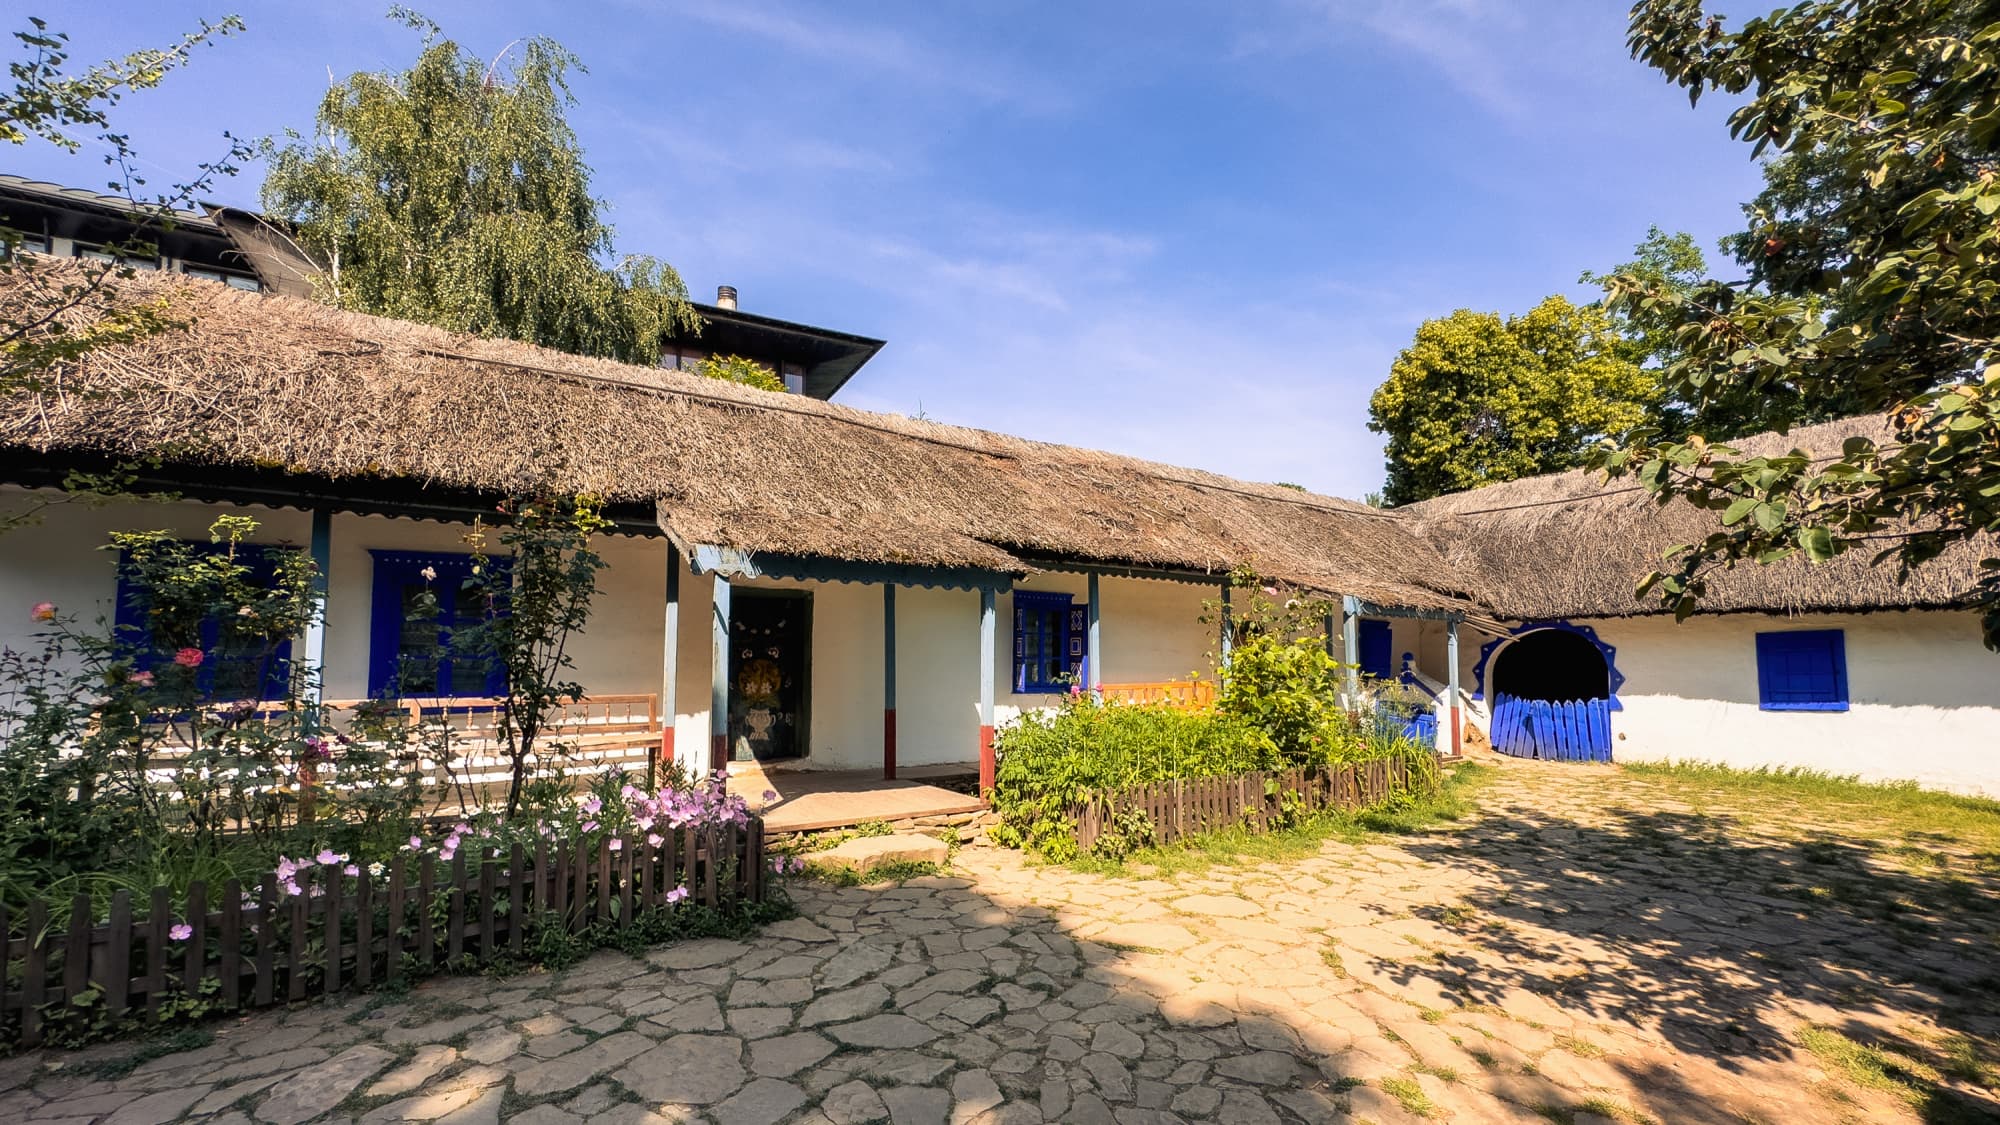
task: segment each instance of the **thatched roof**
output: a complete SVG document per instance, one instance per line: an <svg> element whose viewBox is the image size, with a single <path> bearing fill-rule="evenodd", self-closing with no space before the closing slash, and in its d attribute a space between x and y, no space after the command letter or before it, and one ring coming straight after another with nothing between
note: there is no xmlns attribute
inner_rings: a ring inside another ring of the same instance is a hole
<svg viewBox="0 0 2000 1125"><path fill-rule="evenodd" d="M1647 573L1661 568L1664 551L1701 540L1719 527L1720 514L1679 501L1661 506L1630 478L1607 482L1602 474L1577 470L1491 485L1398 508L1441 549L1477 597L1499 616L1518 619L1637 615L1663 611L1658 597L1634 598L1635 586ZM1896 563L1870 564L1875 552L1855 549L1817 566L1798 555L1773 565L1741 564L1712 576L1701 610L1782 612L1954 607L1965 603L1979 576L1979 560L1994 553L1993 543L1960 543L1899 582ZM1892 436L1885 417L1865 416L1730 442L1747 455L1775 455L1801 449L1815 456L1836 456L1846 438L1860 434L1889 445Z"/></svg>
<svg viewBox="0 0 2000 1125"><path fill-rule="evenodd" d="M0 448L120 456L156 454L188 466L277 468L325 481L408 481L417 486L508 493L547 484L627 502L657 501L660 523L678 542L836 559L1027 572L1052 559L1221 573L1238 564L1321 591L1356 594L1382 603L1434 608L1462 604L1444 558L1404 520L1351 502L1103 453L851 409L820 401L333 310L305 300L249 293L171 275L145 275L121 283L120 301L166 298L186 328L88 354L48 389L0 401ZM23 298L1 278L0 306Z"/></svg>

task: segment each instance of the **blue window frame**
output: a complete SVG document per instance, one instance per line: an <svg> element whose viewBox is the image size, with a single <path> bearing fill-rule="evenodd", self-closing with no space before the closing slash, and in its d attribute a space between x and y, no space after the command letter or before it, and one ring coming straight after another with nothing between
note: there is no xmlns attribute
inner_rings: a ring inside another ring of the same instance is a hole
<svg viewBox="0 0 2000 1125"><path fill-rule="evenodd" d="M1756 644L1761 709L1780 711L1847 711L1849 704L1843 630L1833 629L1757 633Z"/></svg>
<svg viewBox="0 0 2000 1125"><path fill-rule="evenodd" d="M1061 693L1084 681L1088 638L1087 607L1073 604L1072 595L1018 590L1013 593L1015 618L1013 691L1017 694Z"/></svg>
<svg viewBox="0 0 2000 1125"><path fill-rule="evenodd" d="M1359 648L1360 670L1364 674L1385 679L1391 678L1397 673L1393 665L1391 624L1385 621L1364 619L1359 622Z"/></svg>
<svg viewBox="0 0 2000 1125"><path fill-rule="evenodd" d="M193 646L204 654L196 676L196 689L204 699L219 702L284 698L288 692L292 641L287 638L273 645L224 644L219 617L211 616L201 622L194 636L174 637L158 635L152 616L152 595L130 572L124 552L120 553L113 623L118 640L131 647L134 668L150 672L169 659L168 651ZM277 565L285 548L248 544L237 546L237 559L250 571L251 581L267 587L275 583ZM185 545L199 555L220 555L227 547L213 542L189 541Z"/></svg>
<svg viewBox="0 0 2000 1125"><path fill-rule="evenodd" d="M426 697L498 696L506 691L505 670L495 662L453 651L452 638L455 630L478 622L485 611L463 587L472 576L473 557L468 554L374 550L369 673L370 697L397 696ZM427 591L436 598L436 614L424 613L422 595ZM505 566L505 560L493 560L495 566Z"/></svg>

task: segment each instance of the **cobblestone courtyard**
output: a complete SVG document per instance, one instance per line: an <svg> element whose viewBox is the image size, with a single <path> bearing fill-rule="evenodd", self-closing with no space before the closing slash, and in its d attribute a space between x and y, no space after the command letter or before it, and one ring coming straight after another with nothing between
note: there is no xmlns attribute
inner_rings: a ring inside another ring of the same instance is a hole
<svg viewBox="0 0 2000 1125"><path fill-rule="evenodd" d="M1480 793L1480 814L1444 832L1363 845L1328 843L1317 857L1168 878L1102 877L1025 866L1014 853L968 847L952 875L885 889L801 888L798 916L744 942L704 941L657 949L641 959L603 953L564 973L442 980L395 999L364 997L219 1025L212 1045L148 1060L119 1079L83 1075L91 1062L131 1055L132 1044L0 1061L0 1121L297 1123L316 1120L568 1123L981 1122L1412 1122L1767 1122L1979 1120L1999 1113L1977 1058L1995 1037L1996 860L1756 804L1736 808L1609 768L1507 763ZM1928 1101L1856 1079L1827 1044L1885 1042L1938 1057Z"/></svg>

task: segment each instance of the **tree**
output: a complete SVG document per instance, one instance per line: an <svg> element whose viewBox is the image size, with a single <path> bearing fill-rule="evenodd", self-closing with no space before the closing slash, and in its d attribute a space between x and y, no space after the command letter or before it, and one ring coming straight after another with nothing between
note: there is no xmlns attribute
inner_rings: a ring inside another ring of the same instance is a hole
<svg viewBox="0 0 2000 1125"><path fill-rule="evenodd" d="M11 36L26 55L9 64L9 84L0 87L0 140L16 146L39 140L75 155L89 142L105 150L104 162L113 170L106 189L134 204L141 232L124 245L112 247L112 258L55 270L41 257L21 253L22 240L0 214L0 284L12 290L7 313L0 315L0 394L39 389L50 372L94 349L131 341L176 325L162 303L121 304L111 299L115 282L133 274L125 259L141 259L158 253L145 234L172 228L180 212L222 176L233 174L249 149L225 133L227 155L198 167L194 179L148 199L142 197L146 180L133 169L138 157L128 135L114 129L110 114L128 93L158 87L168 74L186 64L197 48L242 30L242 22L232 15L216 24L204 23L170 47L144 50L93 65L80 74L65 73L69 57L68 37L37 17Z"/></svg>
<svg viewBox="0 0 2000 1125"><path fill-rule="evenodd" d="M1370 430L1389 435L1384 504L1395 506L1467 488L1575 466L1594 442L1641 424L1657 396L1654 380L1625 354L1614 325L1602 310L1552 296L1521 317L1463 310L1422 324L1412 345L1396 358L1389 377L1371 397Z"/></svg>
<svg viewBox="0 0 2000 1125"><path fill-rule="evenodd" d="M1634 248L1634 260L1617 265L1606 275L1585 269L1579 277L1579 284L1604 286L1614 275L1643 277L1658 286L1680 292L1690 291L1707 278L1707 261L1691 235L1685 232L1666 233L1655 224ZM1626 308L1609 313L1614 325L1627 342L1621 352L1641 366L1663 366L1678 356L1671 325L1658 316L1646 317Z"/></svg>
<svg viewBox="0 0 2000 1125"><path fill-rule="evenodd" d="M1630 473L1663 500L1679 496L1722 513L1720 528L1641 584L1684 617L1698 607L1709 571L1747 559L1766 564L1799 553L1816 562L1852 549L1869 549L1906 571L1956 543L2000 530L2000 372L1992 367L2000 325L2000 24L1989 5L1963 0L1816 0L1743 22L1734 32L1697 0L1643 0L1631 10L1631 51L1697 99L1715 90L1743 101L1730 117L1732 135L1778 157L1769 187L1751 208L1752 226L1731 245L1752 266L1749 279L1678 292L1638 275L1620 275L1609 286L1613 307L1670 318L1681 355L1664 373L1675 392L1705 404L1733 395L1763 395L1780 425L1827 406L1887 413L1895 434L1890 444L1852 438L1830 462L1797 451L1784 457L1746 457L1726 446L1640 433L1594 458L1615 475ZM1978 591L1989 646L2000 648L2000 560L1988 560Z"/></svg>
<svg viewBox="0 0 2000 1125"><path fill-rule="evenodd" d="M356 73L333 85L320 104L313 140L288 131L285 144L266 141L265 207L294 226L299 243L325 265L325 298L341 307L641 364L656 363L664 335L700 327L679 275L662 261L631 255L608 267L613 231L601 221L581 149L563 114L573 102L566 77L580 62L552 39L527 39L510 73L501 69L512 48L490 64L471 55L423 17L399 9L393 14L423 34L423 50L413 67L401 73Z"/></svg>

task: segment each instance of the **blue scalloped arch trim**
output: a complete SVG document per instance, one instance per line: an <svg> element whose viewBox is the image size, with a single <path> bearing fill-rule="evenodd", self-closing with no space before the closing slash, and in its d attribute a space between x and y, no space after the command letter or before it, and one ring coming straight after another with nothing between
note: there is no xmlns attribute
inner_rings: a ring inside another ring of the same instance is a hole
<svg viewBox="0 0 2000 1125"><path fill-rule="evenodd" d="M1563 620L1543 620L1524 623L1511 630L1507 636L1494 639L1481 646L1478 660L1473 671L1475 686L1473 698L1484 702L1484 680L1489 663L1502 647L1529 633L1553 629L1573 633L1584 638L1600 651L1609 674L1609 709L1615 711L1623 710L1619 695L1626 678L1616 665L1616 649L1600 639L1592 627Z"/></svg>

